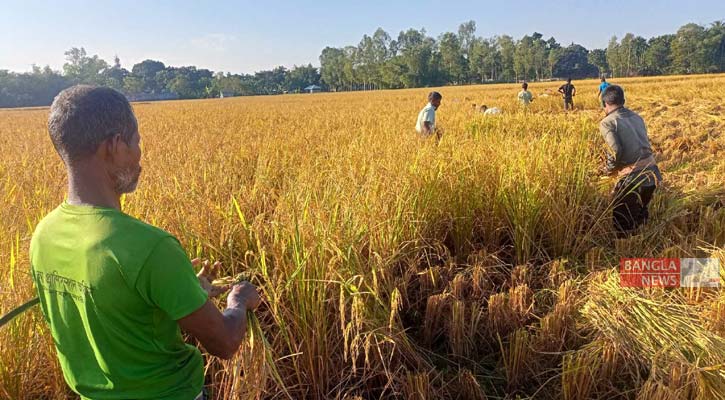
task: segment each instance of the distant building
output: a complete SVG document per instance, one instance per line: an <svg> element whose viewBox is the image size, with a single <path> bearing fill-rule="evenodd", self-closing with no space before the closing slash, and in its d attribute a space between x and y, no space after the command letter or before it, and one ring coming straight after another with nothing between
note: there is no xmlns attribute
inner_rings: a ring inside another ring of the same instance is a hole
<svg viewBox="0 0 725 400"><path fill-rule="evenodd" d="M311 85L309 86L304 88L304 92L305 91L309 93L316 93L320 92L322 88L320 86L316 85Z"/></svg>

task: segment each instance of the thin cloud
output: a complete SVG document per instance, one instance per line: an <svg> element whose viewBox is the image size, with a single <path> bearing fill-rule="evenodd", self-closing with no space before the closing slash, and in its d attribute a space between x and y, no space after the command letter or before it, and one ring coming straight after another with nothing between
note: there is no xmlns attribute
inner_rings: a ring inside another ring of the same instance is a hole
<svg viewBox="0 0 725 400"><path fill-rule="evenodd" d="M199 37L191 39L191 45L200 49L212 50L219 52L223 52L229 49L237 40L237 36L221 33L210 33Z"/></svg>

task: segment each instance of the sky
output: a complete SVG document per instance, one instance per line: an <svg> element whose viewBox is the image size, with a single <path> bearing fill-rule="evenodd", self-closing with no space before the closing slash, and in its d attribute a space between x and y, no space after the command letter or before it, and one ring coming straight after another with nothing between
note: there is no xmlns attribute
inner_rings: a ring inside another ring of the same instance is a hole
<svg viewBox="0 0 725 400"><path fill-rule="evenodd" d="M60 70L64 62L64 52L73 47L84 47L89 55L97 55L110 63L117 54L126 69L145 59L154 59L173 66L193 65L215 71L249 73L282 65L289 67L310 63L317 66L320 52L326 46L357 45L364 34L371 34L380 26L395 38L401 30L425 28L428 34L435 37L444 32L455 32L460 23L470 20L477 21L477 35L487 37L504 34L517 38L539 31L546 38L553 36L562 44L579 43L590 49L605 47L612 35L622 36L628 32L647 37L676 32L681 25L691 22L707 25L716 20L725 20L725 0L637 0L487 1L371 0L361 1L327 0L295 2L285 0L267 1L192 1L186 0L66 1L3 0L0 4L0 68L20 72L29 71L34 64Z"/></svg>

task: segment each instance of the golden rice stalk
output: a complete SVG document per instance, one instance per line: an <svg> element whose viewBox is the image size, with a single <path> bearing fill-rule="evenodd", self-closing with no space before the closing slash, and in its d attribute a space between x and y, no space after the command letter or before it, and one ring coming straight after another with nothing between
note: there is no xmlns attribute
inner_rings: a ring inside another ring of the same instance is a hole
<svg viewBox="0 0 725 400"><path fill-rule="evenodd" d="M443 331L447 316L448 307L450 302L450 296L447 294L432 295L428 298L425 312L424 331L424 339L426 344L430 345L440 334Z"/></svg>
<svg viewBox="0 0 725 400"><path fill-rule="evenodd" d="M651 290L645 291L620 287L617 273L609 273L594 281L590 288L589 300L581 311L590 329L616 345L618 354L629 363L650 368L652 379L659 383L666 382L673 366L684 366L683 372L676 374L684 377L680 386L694 385L698 399L725 399L725 339L708 330L700 323L698 308L687 303L686 296L679 291Z"/></svg>
<svg viewBox="0 0 725 400"><path fill-rule="evenodd" d="M562 398L565 400L589 399L596 390L597 378L602 361L600 355L602 351L602 343L594 341L579 351L565 354L562 361L562 373L561 377L562 393Z"/></svg>
<svg viewBox="0 0 725 400"><path fill-rule="evenodd" d="M511 288L509 291L509 301L511 310L516 314L517 324L523 324L531 315L534 305L534 301L533 292L526 283Z"/></svg>
<svg viewBox="0 0 725 400"><path fill-rule="evenodd" d="M451 283L450 282L451 294L457 299L462 300L466 299L471 284L471 280L467 273L461 272L456 275Z"/></svg>
<svg viewBox="0 0 725 400"><path fill-rule="evenodd" d="M520 387L524 377L527 372L526 367L526 363L530 356L530 336L527 330L523 328L515 331L508 337L508 346L505 347L499 336L499 340L507 383L508 390L514 390Z"/></svg>
<svg viewBox="0 0 725 400"><path fill-rule="evenodd" d="M433 389L432 391L429 374L425 373L407 372L405 385L403 388L405 398L411 400L427 400L432 399Z"/></svg>
<svg viewBox="0 0 725 400"><path fill-rule="evenodd" d="M513 311L507 298L507 293L498 293L490 296L488 302L488 314L489 330L491 333L496 332L507 332L512 325Z"/></svg>
<svg viewBox="0 0 725 400"><path fill-rule="evenodd" d="M518 265L512 270L511 277L511 286L514 287L519 285L530 284L530 273L529 269L527 265Z"/></svg>
<svg viewBox="0 0 725 400"><path fill-rule="evenodd" d="M471 331L470 333L466 317L466 304L460 300L453 300L451 303L451 317L448 326L448 341L453 354L460 357L468 357L471 347Z"/></svg>
<svg viewBox="0 0 725 400"><path fill-rule="evenodd" d="M458 398L462 400L487 400L488 398L477 379L470 370L464 368L459 371L457 376L459 387Z"/></svg>
<svg viewBox="0 0 725 400"><path fill-rule="evenodd" d="M475 266L472 268L471 279L471 294L474 299L484 299L488 297L490 292L493 288L493 284L491 280L485 267L479 266Z"/></svg>

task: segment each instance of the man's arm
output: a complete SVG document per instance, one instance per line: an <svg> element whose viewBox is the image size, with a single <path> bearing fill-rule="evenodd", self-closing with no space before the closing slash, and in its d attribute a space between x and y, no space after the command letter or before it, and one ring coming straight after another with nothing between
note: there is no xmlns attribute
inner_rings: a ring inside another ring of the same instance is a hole
<svg viewBox="0 0 725 400"><path fill-rule="evenodd" d="M609 155L606 157L604 169L608 175L616 173L622 167L619 166L617 161L620 155L621 147L616 135L616 128L613 123L606 121L602 121L600 124L600 132L606 143L613 151L614 155Z"/></svg>
<svg viewBox="0 0 725 400"><path fill-rule="evenodd" d="M223 359L229 359L233 357L246 335L247 323L247 310L254 310L261 303L255 287L246 281L233 286L227 300L228 307L222 312L209 300L199 309L177 321L181 329L195 337L209 353Z"/></svg>
<svg viewBox="0 0 725 400"><path fill-rule="evenodd" d="M422 133L426 135L430 135L433 134L433 129L430 121L424 121L423 124Z"/></svg>
<svg viewBox="0 0 725 400"><path fill-rule="evenodd" d="M572 87L572 97L576 95L576 88L574 87Z"/></svg>
<svg viewBox="0 0 725 400"><path fill-rule="evenodd" d="M211 266L206 263L199 275L195 275L192 263L175 238L169 237L161 240L150 254L140 271L135 283L137 291L148 304L161 310L178 323L182 329L191 334L212 354L224 358L229 358L235 353L246 332L246 311L255 309L261 302L254 286L245 282L233 286L227 298L228 309L222 314L209 300L210 296L218 295L229 287L217 287L212 284L214 272L221 266L218 262ZM194 264L199 264L197 259Z"/></svg>

